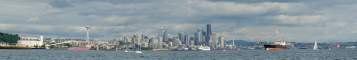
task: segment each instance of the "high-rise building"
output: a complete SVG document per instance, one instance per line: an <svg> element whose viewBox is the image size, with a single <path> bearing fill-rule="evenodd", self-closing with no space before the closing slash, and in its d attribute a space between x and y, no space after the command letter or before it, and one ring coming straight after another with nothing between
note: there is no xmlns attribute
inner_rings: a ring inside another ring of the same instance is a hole
<svg viewBox="0 0 357 60"><path fill-rule="evenodd" d="M205 45L210 46L209 43L210 45L210 40L212 32L211 29L211 24L207 24L206 26L207 30L206 28L205 39Z"/></svg>
<svg viewBox="0 0 357 60"><path fill-rule="evenodd" d="M184 42L185 46L189 46L190 41L189 36L188 34L185 34L184 38Z"/></svg>
<svg viewBox="0 0 357 60"><path fill-rule="evenodd" d="M211 49L216 49L217 45L217 38L216 33L212 33L211 36L210 42L211 41L210 45Z"/></svg>
<svg viewBox="0 0 357 60"><path fill-rule="evenodd" d="M189 36L189 45L191 46L195 45L195 37L193 36Z"/></svg>
<svg viewBox="0 0 357 60"><path fill-rule="evenodd" d="M223 43L225 43L224 38L225 37L221 36L219 38L220 44L220 48L225 48L225 44Z"/></svg>
<svg viewBox="0 0 357 60"><path fill-rule="evenodd" d="M168 35L166 30L163 31L162 39L163 37L163 41L167 41L168 39Z"/></svg>
<svg viewBox="0 0 357 60"><path fill-rule="evenodd" d="M157 40L157 49L161 49L163 45L162 38L158 37Z"/></svg>
<svg viewBox="0 0 357 60"><path fill-rule="evenodd" d="M131 38L134 45L134 49L135 48L139 47L140 44L139 37L138 35L134 34L132 38Z"/></svg>
<svg viewBox="0 0 357 60"><path fill-rule="evenodd" d="M202 32L201 36L202 34L201 39L202 37L200 44L203 45L207 46L206 39L206 32L202 30L201 32Z"/></svg>
<svg viewBox="0 0 357 60"><path fill-rule="evenodd" d="M153 38L151 38L147 40L149 40L148 44L149 42L149 47L152 48L156 48L155 44L157 43L155 43Z"/></svg>
<svg viewBox="0 0 357 60"><path fill-rule="evenodd" d="M194 38L195 42L194 40L194 45L202 45L200 44L202 40L201 41L202 37L201 39L202 32L200 30L196 32Z"/></svg>
<svg viewBox="0 0 357 60"><path fill-rule="evenodd" d="M149 47L149 39L146 35L142 34L141 35L141 40L140 38L141 42L140 42L142 47Z"/></svg>
<svg viewBox="0 0 357 60"><path fill-rule="evenodd" d="M184 44L184 37L183 33L178 33L178 38L181 42L181 44Z"/></svg>

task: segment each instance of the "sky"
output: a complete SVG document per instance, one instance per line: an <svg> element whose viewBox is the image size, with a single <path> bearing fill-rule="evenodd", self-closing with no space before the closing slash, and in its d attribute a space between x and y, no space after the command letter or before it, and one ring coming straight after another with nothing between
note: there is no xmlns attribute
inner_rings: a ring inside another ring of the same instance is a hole
<svg viewBox="0 0 357 60"><path fill-rule="evenodd" d="M167 29L170 34L174 35L179 32L190 33L197 31L197 29L205 29L205 24L212 24L212 31L217 33L218 35L226 37L226 39L261 40L274 41L277 37L276 31L279 30L284 40L298 42L311 42L315 41L328 42L335 42L356 41L357 31L357 20L355 20L357 17L357 0L0 0L0 32L11 33L25 35L44 35L50 37L82 38L85 36L83 30L79 27L87 26L91 26L91 36L97 39L114 38L125 35L136 33L144 33L150 35L155 35L163 29Z"/></svg>

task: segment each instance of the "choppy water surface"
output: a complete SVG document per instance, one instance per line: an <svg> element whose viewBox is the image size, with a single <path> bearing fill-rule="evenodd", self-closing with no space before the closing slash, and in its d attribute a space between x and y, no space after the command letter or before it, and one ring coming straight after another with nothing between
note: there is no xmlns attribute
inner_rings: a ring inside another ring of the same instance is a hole
<svg viewBox="0 0 357 60"><path fill-rule="evenodd" d="M357 50L353 49L340 49L336 50L315 50L317 51L311 50L288 50L277 52L270 53L262 50L251 50L229 51L161 51L157 52L151 51L144 51L144 54L127 53L123 52L109 51L93 51L77 52L62 50L0 50L0 60L357 60Z"/></svg>

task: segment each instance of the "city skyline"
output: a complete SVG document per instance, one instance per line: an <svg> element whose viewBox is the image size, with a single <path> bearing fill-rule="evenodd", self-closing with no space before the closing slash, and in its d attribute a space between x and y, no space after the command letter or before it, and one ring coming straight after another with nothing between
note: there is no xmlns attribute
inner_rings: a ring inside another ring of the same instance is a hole
<svg viewBox="0 0 357 60"><path fill-rule="evenodd" d="M312 1L306 0L228 0L155 0L148 1L134 0L102 0L98 1L94 0L4 0L0 2L0 24L0 32L13 33L28 35L42 35L52 37L64 37L85 38L85 32L80 29L80 27L87 26L94 27L90 30L92 38L114 38L129 34L141 33L154 35L156 36L161 33L163 28L165 30L165 34L176 35L182 32L191 36L194 36L197 30L206 30L206 24L212 24L212 32L214 32L218 35L225 35L224 39L230 40L234 39L241 40L275 40L276 38L274 30L279 29L283 35L284 40L295 42L313 42L316 40L323 42L328 42L332 41L337 42L352 41L356 40L355 36L357 36L357 23L354 12L357 1L353 0L335 1L316 0Z"/></svg>

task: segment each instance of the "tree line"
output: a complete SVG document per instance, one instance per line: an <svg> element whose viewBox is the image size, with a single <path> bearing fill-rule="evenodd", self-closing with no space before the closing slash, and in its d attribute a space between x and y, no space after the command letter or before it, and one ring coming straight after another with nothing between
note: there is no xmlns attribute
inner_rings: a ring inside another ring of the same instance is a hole
<svg viewBox="0 0 357 60"><path fill-rule="evenodd" d="M13 43L17 43L18 39L19 41L20 39L19 35L15 34L11 34L5 33L0 32L0 42Z"/></svg>

